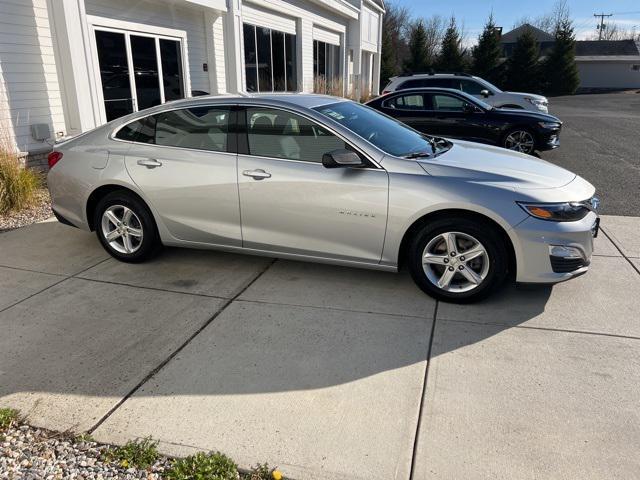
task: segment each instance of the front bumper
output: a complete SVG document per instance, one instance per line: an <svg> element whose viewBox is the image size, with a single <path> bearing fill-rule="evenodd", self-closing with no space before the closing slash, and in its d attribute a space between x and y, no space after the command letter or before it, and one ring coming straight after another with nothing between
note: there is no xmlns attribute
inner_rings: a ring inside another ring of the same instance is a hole
<svg viewBox="0 0 640 480"><path fill-rule="evenodd" d="M593 211L581 220L574 222L552 222L529 217L515 227L513 231L518 240L517 250L517 272L516 281L526 283L555 283L565 281L587 272L593 252L593 237L597 235L598 217ZM551 255L553 246L564 247L574 253L566 257Z"/></svg>
<svg viewBox="0 0 640 480"><path fill-rule="evenodd" d="M541 151L556 149L560 146L560 137L561 127L556 129L546 129L538 132L538 144L537 149Z"/></svg>

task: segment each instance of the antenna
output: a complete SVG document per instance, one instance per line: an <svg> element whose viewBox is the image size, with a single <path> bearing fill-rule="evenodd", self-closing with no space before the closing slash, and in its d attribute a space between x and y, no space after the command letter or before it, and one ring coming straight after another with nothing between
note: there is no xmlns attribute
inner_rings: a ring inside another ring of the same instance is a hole
<svg viewBox="0 0 640 480"><path fill-rule="evenodd" d="M602 40L602 36L603 32L606 27L604 23L604 18L613 16L613 14L607 14L602 13L598 14L594 14L594 17L600 17L600 22L598 26L595 28L597 28L599 32L599 36L598 40Z"/></svg>

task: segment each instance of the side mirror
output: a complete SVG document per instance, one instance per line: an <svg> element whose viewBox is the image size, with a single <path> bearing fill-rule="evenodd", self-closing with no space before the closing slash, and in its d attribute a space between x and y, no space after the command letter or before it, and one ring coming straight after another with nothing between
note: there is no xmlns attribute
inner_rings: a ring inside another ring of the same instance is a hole
<svg viewBox="0 0 640 480"><path fill-rule="evenodd" d="M484 98L488 98L492 93L488 90L486 89L482 89L480 93Z"/></svg>
<svg viewBox="0 0 640 480"><path fill-rule="evenodd" d="M465 103L463 107L463 111L465 114L469 114L477 112L475 106L469 103Z"/></svg>
<svg viewBox="0 0 640 480"><path fill-rule="evenodd" d="M361 158L354 151L343 149L338 149L324 154L322 158L322 163L325 168L334 168L357 167L362 167L366 165Z"/></svg>

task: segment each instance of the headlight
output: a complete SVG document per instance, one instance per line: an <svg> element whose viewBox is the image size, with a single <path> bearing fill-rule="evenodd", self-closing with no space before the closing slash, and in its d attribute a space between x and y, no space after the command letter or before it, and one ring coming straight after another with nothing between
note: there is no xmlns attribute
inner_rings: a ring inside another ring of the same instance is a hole
<svg viewBox="0 0 640 480"><path fill-rule="evenodd" d="M523 203L517 202L519 206L525 210L530 215L537 218L545 220L562 222L577 221L585 217L589 212L593 210L590 203L586 202L574 202L547 204Z"/></svg>
<svg viewBox="0 0 640 480"><path fill-rule="evenodd" d="M549 104L546 100L542 100L529 97L525 97L525 100L529 102L535 106L539 108L541 107L545 107Z"/></svg>
<svg viewBox="0 0 640 480"><path fill-rule="evenodd" d="M553 129L560 128L561 124L557 122L540 122L538 123L540 127L548 129Z"/></svg>

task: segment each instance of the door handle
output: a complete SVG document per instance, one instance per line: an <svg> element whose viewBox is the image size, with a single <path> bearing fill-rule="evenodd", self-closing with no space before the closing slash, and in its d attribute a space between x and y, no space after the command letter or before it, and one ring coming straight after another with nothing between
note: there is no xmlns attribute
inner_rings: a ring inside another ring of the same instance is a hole
<svg viewBox="0 0 640 480"><path fill-rule="evenodd" d="M244 170L242 175L254 178L256 180L260 180L268 178L272 177L271 176L271 174L261 169L258 169L254 170Z"/></svg>
<svg viewBox="0 0 640 480"><path fill-rule="evenodd" d="M139 165L144 166L148 168L155 168L163 165L162 164L161 162L155 159L141 159L137 161L138 166Z"/></svg>

